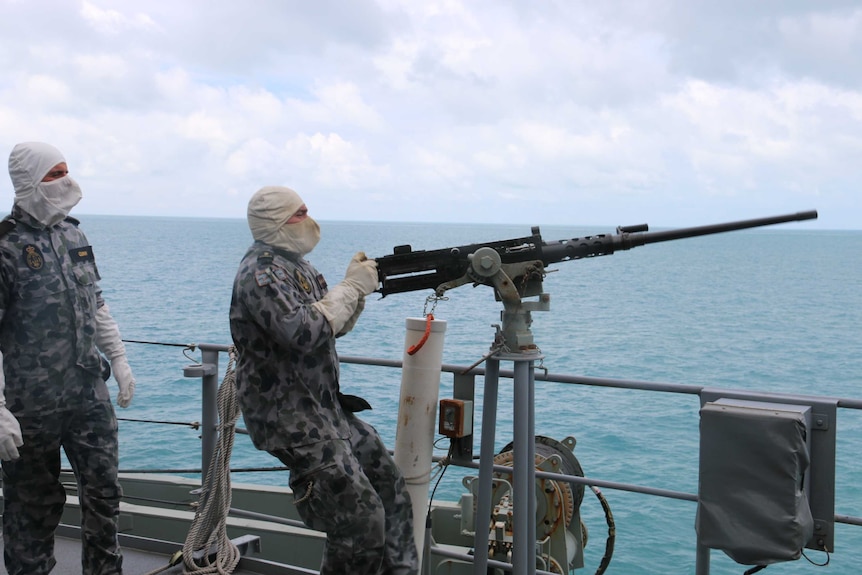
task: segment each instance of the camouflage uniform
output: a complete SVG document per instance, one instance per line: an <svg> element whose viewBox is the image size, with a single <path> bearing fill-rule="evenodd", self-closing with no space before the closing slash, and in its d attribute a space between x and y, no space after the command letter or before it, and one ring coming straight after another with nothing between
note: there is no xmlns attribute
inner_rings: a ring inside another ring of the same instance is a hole
<svg viewBox="0 0 862 575"><path fill-rule="evenodd" d="M236 370L238 398L250 436L256 447L271 453L291 469L290 483L300 516L309 527L328 533L321 575L405 574L418 573L417 553L413 538L412 509L403 478L374 428L340 406L339 398L339 365L333 332L325 317L310 306L327 294L326 282L320 273L303 258L256 241L242 260L234 285L230 313L231 334L238 351Z"/></svg>
<svg viewBox="0 0 862 575"><path fill-rule="evenodd" d="M48 573L54 565L54 532L61 519L66 491L59 481L61 446L77 478L82 514L82 571L85 575L122 573L116 526L121 489L117 479L118 452L117 423L105 381L107 363L96 349L94 319L97 308L104 304L98 284L99 276L90 245L72 217L45 229L16 207L11 218L0 223L5 232L0 239L0 346L5 374L7 406L20 423L24 442L18 461L2 461L4 506L3 528L5 564L9 575Z"/></svg>

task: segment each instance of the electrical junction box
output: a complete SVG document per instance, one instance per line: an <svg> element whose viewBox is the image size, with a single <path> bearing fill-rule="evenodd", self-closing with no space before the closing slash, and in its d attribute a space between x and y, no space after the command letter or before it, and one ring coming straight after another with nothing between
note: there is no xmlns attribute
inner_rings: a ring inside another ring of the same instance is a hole
<svg viewBox="0 0 862 575"><path fill-rule="evenodd" d="M439 433L450 438L459 438L472 435L473 429L473 401L454 399L440 399L439 420Z"/></svg>
<svg viewBox="0 0 862 575"><path fill-rule="evenodd" d="M812 424L812 410L810 406L722 398L703 405L701 409L699 487L696 526L700 544L723 551L738 563L746 565L763 565L798 559L814 531L814 522L809 504L809 472Z"/></svg>

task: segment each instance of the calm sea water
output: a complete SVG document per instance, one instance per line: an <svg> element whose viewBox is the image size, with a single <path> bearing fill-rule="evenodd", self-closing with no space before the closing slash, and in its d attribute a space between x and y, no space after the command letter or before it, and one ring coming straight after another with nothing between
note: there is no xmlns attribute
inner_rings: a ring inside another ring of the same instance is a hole
<svg viewBox="0 0 862 575"><path fill-rule="evenodd" d="M801 230L787 225L645 246L607 257L558 264L544 283L551 296L551 312L534 312L532 331L551 372L755 390L859 398L862 369L862 233ZM125 339L170 343L230 343L227 316L233 274L251 239L244 220L82 216L82 227L92 242L103 279L101 285ZM694 493L697 489L698 404L696 397L536 383L536 432L559 440L571 435L579 440L575 453L588 476ZM605 490L617 524L616 551L608 573L629 575L694 572L694 504ZM388 255L395 245L409 243L419 250L528 236L530 226L322 222L322 241L310 258L333 285L339 281L351 255L360 249L372 256ZM128 343L126 348L139 385L132 407L117 414L126 419L190 422L199 420L200 387L198 380L183 378L183 367L200 358L177 347ZM434 316L447 322L443 362L468 365L487 353L501 309L489 288L464 286L450 292L450 300L439 303ZM199 433L186 426L121 421L121 467L126 470L199 468ZM340 354L402 359L405 317L422 317L426 293L416 292L369 300L357 328L339 341ZM838 422L838 473L836 514L862 516L862 461L862 416L842 409ZM375 409L367 416L391 447L394 441L400 371L344 366L342 387L369 399ZM862 529L836 526L836 551L828 568L831 574L857 574L862 560ZM606 528L600 505L588 492L581 510L591 535L584 574L594 572L603 553ZM234 447L233 464L238 467L271 467L278 463L241 436ZM512 440L511 385L502 380L497 434L498 448ZM569 239L611 229L543 226L545 240ZM455 501L462 491L457 471L449 470L436 496ZM235 474L234 481L287 484L284 473ZM742 573L744 568L713 551L712 573ZM769 572L808 573L815 569L805 560L771 567ZM444 375L440 397L451 397L451 378ZM811 551L811 559L822 563L825 555Z"/></svg>

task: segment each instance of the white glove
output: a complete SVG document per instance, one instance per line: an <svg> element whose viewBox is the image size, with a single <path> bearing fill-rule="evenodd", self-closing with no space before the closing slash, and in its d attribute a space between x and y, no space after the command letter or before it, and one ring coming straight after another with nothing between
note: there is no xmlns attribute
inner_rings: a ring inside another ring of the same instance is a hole
<svg viewBox="0 0 862 575"><path fill-rule="evenodd" d="M19 459L19 453L17 448L23 446L23 439L19 423L12 413L6 408L5 395L5 378L2 363L2 353L0 353L0 460L8 461Z"/></svg>
<svg viewBox="0 0 862 575"><path fill-rule="evenodd" d="M327 318L334 335L342 334L353 327L364 303L364 297L374 291L378 286L377 262L373 260L369 260L363 252L359 252L353 256L346 272L344 280L335 286L320 300L311 305Z"/></svg>
<svg viewBox="0 0 862 575"><path fill-rule="evenodd" d="M127 408L130 404L134 395L136 383L127 359L125 355L121 355L111 360L111 370L113 375L119 386L119 391L117 395L117 404L122 408Z"/></svg>
<svg viewBox="0 0 862 575"><path fill-rule="evenodd" d="M19 458L19 453L17 448L23 446L23 439L19 423L12 413L6 408L5 403L0 409L0 459L5 461L16 460Z"/></svg>
<svg viewBox="0 0 862 575"><path fill-rule="evenodd" d="M362 297L372 293L377 289L379 282L377 268L377 262L372 259L368 259L364 252L357 252L351 260L348 266L343 283L350 285L357 289Z"/></svg>
<svg viewBox="0 0 862 575"><path fill-rule="evenodd" d="M336 335L336 337L340 337L350 332L354 327L365 306L365 297L363 296L359 298L356 308L350 318Z"/></svg>
<svg viewBox="0 0 862 575"><path fill-rule="evenodd" d="M116 321L112 318L108 305L105 304L97 310L95 319L96 327L96 344L99 350L110 360L112 373L119 386L119 392L117 396L117 404L124 409L129 406L134 394L136 383L127 360L125 350Z"/></svg>

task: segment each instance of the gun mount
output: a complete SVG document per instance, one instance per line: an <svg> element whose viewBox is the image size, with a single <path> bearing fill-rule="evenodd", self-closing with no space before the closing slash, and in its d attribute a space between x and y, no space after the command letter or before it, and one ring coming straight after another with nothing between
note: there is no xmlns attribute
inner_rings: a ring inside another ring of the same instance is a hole
<svg viewBox="0 0 862 575"><path fill-rule="evenodd" d="M376 258L380 283L379 293L384 297L391 294L432 288L438 298L449 289L467 284L493 286L497 299L504 303L502 338L510 351L525 351L535 347L529 334L529 311L548 311L550 297L542 292L542 283L548 266L554 263L607 255L648 244L817 218L817 212L813 210L784 215L654 232L649 232L646 224L618 227L615 234L604 234L547 242L543 241L539 227L532 227L530 236L433 250L413 250L410 245L395 246L392 254ZM522 303L522 297L540 296L538 301Z"/></svg>

